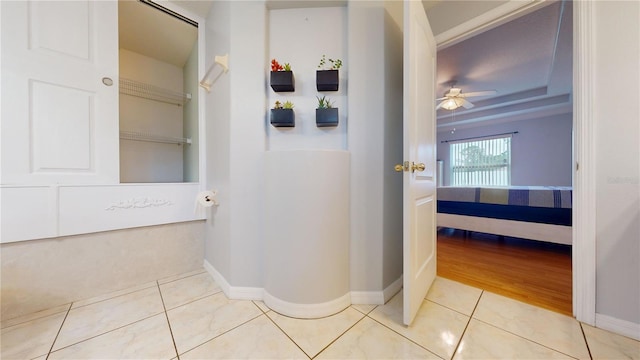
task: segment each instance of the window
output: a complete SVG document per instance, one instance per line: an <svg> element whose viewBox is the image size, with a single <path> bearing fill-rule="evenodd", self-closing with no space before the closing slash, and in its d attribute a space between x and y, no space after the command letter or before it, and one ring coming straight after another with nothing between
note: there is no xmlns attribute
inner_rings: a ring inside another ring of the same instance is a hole
<svg viewBox="0 0 640 360"><path fill-rule="evenodd" d="M471 141L459 141L450 143L451 175L451 186L503 186L510 185L511 157L511 135L505 136L480 139Z"/></svg>

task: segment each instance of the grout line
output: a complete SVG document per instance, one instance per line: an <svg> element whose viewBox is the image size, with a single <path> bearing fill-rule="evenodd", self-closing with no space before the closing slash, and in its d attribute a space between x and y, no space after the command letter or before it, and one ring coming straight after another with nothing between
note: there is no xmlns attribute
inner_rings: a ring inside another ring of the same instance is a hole
<svg viewBox="0 0 640 360"><path fill-rule="evenodd" d="M87 341L94 339L107 334L124 328L132 325L149 319L159 315L163 312L159 312L148 316L123 325L103 332L89 337L70 344L64 346L56 350L57 351L68 348ZM66 321L66 316L65 319Z"/></svg>
<svg viewBox="0 0 640 360"><path fill-rule="evenodd" d="M460 338L457 343L451 356L452 360L455 356L460 346L468 328L475 312L478 307L480 301L485 291L481 290L480 296L479 296L477 301L470 315L469 314L469 319L463 331L460 336Z"/></svg>
<svg viewBox="0 0 640 360"><path fill-rule="evenodd" d="M45 360L48 359L56 342L58 337L65 322L71 310L72 304L71 302L69 305L69 307L61 324L48 352L47 352Z"/></svg>
<svg viewBox="0 0 640 360"><path fill-rule="evenodd" d="M265 313L262 315L264 315L287 337L290 341L294 343L294 345L300 349L309 359L312 359L307 352L303 349L291 338L287 332L283 329L269 316Z"/></svg>
<svg viewBox="0 0 640 360"><path fill-rule="evenodd" d="M184 351L182 354L183 355L207 343L228 333L264 315L266 316L267 315L263 313L256 316L223 332L214 336L213 337L202 342ZM238 300L241 301L245 301L243 300ZM249 301L251 300L246 300ZM178 359L179 360L179 356Z"/></svg>
<svg viewBox="0 0 640 360"><path fill-rule="evenodd" d="M12 318L6 319L1 322L0 329L4 329L24 324L30 322L39 320L48 317L52 316L57 315L64 312L68 312L72 302L66 304L62 304L51 308L45 309L30 313L19 315ZM48 314L43 314L46 312L56 308L60 308L59 311L52 312ZM22 319L15 323L10 323L13 321L17 321L17 319ZM62 309L62 306L66 306L66 309ZM35 315L39 313L44 313L40 315ZM30 316L35 316L31 319ZM8 323L11 325L6 325Z"/></svg>
<svg viewBox="0 0 640 360"><path fill-rule="evenodd" d="M593 359L593 354L592 356L591 350L589 346L588 339L587 341L586 335L584 331L583 324L582 322L578 321L580 328L582 334L585 342L590 359Z"/></svg>
<svg viewBox="0 0 640 360"><path fill-rule="evenodd" d="M561 354L573 359L576 359L576 357L572 355L566 353L560 350L556 349L532 339L526 337L505 329L498 326L476 318L475 320L482 323L486 325L507 333L514 336L545 348L557 353Z"/></svg>
<svg viewBox="0 0 640 360"><path fill-rule="evenodd" d="M147 282L149 283L141 284L138 289L136 286L114 291L86 299L82 299L77 301L73 301L71 304L71 309L77 309L96 304L110 300L120 297L132 294L137 292L146 290L154 287L151 282ZM105 298L81 305L73 308L73 304L78 303L85 302L92 299L96 298L100 298L104 296ZM111 294L117 293L122 292L121 294L111 296ZM144 286L148 284L150 286Z"/></svg>
<svg viewBox="0 0 640 360"><path fill-rule="evenodd" d="M438 357L438 358L442 358L442 357L426 347L418 343L412 339L401 333L397 331L389 326L374 318L367 315L368 318L381 325L391 331L395 333L408 341L413 343L421 348Z"/></svg>
<svg viewBox="0 0 640 360"><path fill-rule="evenodd" d="M165 306L166 311L170 311L189 304L205 299L205 298L214 296L219 294L222 293L222 289L218 289L218 291L208 294L202 295L199 297L194 298L184 303L178 305L171 308L166 309L166 307Z"/></svg>
<svg viewBox="0 0 640 360"><path fill-rule="evenodd" d="M180 356L178 351L173 333L173 331L169 320L167 310L162 293L160 288L160 284L157 280L156 283L164 310L164 314L168 325L172 341L176 355L176 359L180 360Z"/></svg>
<svg viewBox="0 0 640 360"><path fill-rule="evenodd" d="M163 285L172 283L178 281L201 275L205 273L206 273L206 269L202 269L202 272L194 273L190 275L185 275L193 272L165 277L166 278L156 280L157 284L159 285ZM169 279L167 278L175 278L175 279L168 281L165 279ZM195 270L192 272L198 271L200 270ZM160 281L164 281L161 284Z"/></svg>
<svg viewBox="0 0 640 360"><path fill-rule="evenodd" d="M368 316L365 314L363 314L362 318L357 321L351 326L348 328L337 337L328 344L317 353L313 358L315 358L328 348L349 331L359 323L363 321ZM358 311L355 309L354 309L354 310Z"/></svg>

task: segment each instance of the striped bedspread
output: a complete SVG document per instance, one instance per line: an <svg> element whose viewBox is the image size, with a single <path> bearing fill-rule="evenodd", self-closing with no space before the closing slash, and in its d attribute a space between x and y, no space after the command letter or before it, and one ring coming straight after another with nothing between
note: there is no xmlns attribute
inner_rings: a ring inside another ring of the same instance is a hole
<svg viewBox="0 0 640 360"><path fill-rule="evenodd" d="M492 204L512 205L536 207L559 208L572 208L572 187L534 186L512 186L510 187L439 187L437 190L437 200L442 201L469 202Z"/></svg>

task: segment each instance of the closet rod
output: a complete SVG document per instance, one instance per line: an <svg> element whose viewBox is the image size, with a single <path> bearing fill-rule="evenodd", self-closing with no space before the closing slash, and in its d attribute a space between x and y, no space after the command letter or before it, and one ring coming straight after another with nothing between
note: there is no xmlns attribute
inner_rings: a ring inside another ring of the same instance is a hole
<svg viewBox="0 0 640 360"><path fill-rule="evenodd" d="M504 135L509 135L516 134L520 133L517 131L513 131L515 132L510 132L497 134L481 136L472 137L464 138L449 140L444 140L440 142L442 143L446 143L460 141L468 140L485 138L489 138Z"/></svg>
<svg viewBox="0 0 640 360"><path fill-rule="evenodd" d="M184 22L197 28L198 28L198 24L197 22L186 17L169 9L150 0L138 0L142 3L152 7L169 15Z"/></svg>
<svg viewBox="0 0 640 360"><path fill-rule="evenodd" d="M181 145L184 144L191 144L192 142L191 138L183 138L162 136L154 135L146 133L129 131L120 131L120 139L142 141L171 144Z"/></svg>

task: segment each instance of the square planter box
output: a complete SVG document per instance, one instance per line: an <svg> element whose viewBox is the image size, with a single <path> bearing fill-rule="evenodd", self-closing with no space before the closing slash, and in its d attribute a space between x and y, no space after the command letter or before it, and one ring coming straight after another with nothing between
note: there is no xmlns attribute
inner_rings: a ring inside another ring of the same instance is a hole
<svg viewBox="0 0 640 360"><path fill-rule="evenodd" d="M295 114L293 109L271 109L270 122L274 127L295 127Z"/></svg>
<svg viewBox="0 0 640 360"><path fill-rule="evenodd" d="M295 80L292 71L271 71L270 76L270 85L272 89L276 92L293 92L295 89Z"/></svg>
<svg viewBox="0 0 640 360"><path fill-rule="evenodd" d="M318 91L337 91L339 86L339 70L316 70L316 86Z"/></svg>
<svg viewBox="0 0 640 360"><path fill-rule="evenodd" d="M333 127L338 125L338 108L327 108L325 109L316 109L316 123L317 127Z"/></svg>

